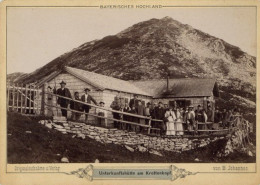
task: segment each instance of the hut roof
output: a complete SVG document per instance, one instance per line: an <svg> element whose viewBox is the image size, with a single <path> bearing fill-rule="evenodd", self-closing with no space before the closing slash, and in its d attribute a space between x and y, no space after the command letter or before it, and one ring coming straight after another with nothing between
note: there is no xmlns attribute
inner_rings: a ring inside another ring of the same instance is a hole
<svg viewBox="0 0 260 185"><path fill-rule="evenodd" d="M168 92L167 89L167 79L157 80L133 81L132 83L137 86L141 88L155 98L159 98L178 97L206 97L214 95L214 96L219 97L218 85L217 84L215 79L197 79L182 78L178 79L169 79L169 83Z"/></svg>
<svg viewBox="0 0 260 185"><path fill-rule="evenodd" d="M131 82L122 80L115 78L103 75L93 72L91 72L75 68L69 67L65 67L64 70L70 74L95 87L101 90L107 89L109 90L113 90L117 91L130 93L148 96L150 96L149 94L133 84ZM46 82L50 80L62 72L63 71L59 71L50 75L38 84L39 86Z"/></svg>

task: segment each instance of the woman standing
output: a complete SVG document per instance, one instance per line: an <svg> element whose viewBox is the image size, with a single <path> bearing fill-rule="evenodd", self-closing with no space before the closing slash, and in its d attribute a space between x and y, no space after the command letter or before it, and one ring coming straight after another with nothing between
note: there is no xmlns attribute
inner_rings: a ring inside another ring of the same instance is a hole
<svg viewBox="0 0 260 185"><path fill-rule="evenodd" d="M47 107L47 116L52 117L54 115L53 112L53 106L52 108L53 104L53 95L51 94L47 94L47 105L50 105L48 106ZM53 93L52 90L53 89L49 86L48 85L47 92L49 93Z"/></svg>
<svg viewBox="0 0 260 185"><path fill-rule="evenodd" d="M176 113L176 130L178 130L176 135L183 135L184 134L183 131L183 119L181 118L183 118L179 108L177 108Z"/></svg>
<svg viewBox="0 0 260 185"><path fill-rule="evenodd" d="M170 108L168 109L165 114L166 122L167 131L166 129L166 135L175 135L175 126L174 121L176 120L176 116L173 110L172 111L172 107L168 107Z"/></svg>

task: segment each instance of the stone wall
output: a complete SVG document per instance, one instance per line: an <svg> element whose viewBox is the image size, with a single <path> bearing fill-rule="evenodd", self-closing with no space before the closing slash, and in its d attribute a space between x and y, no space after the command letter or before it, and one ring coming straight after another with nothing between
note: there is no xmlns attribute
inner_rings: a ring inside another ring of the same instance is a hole
<svg viewBox="0 0 260 185"><path fill-rule="evenodd" d="M72 138L77 137L84 139L87 137L94 139L99 142L104 143L111 143L119 145L124 145L128 150L132 151L137 150L142 152L147 151L151 151L152 153L160 155L160 151L169 151L178 152L185 151L193 149L197 147L203 147L214 141L219 139L223 139L225 137L218 137L201 139L177 138L165 138L158 136L150 136L138 133L133 132L129 132L125 130L111 129L104 128L95 126L87 125L83 123L66 121L66 119L62 118L54 117L54 121L48 120L42 120L38 122L42 124L51 129L55 129L65 134L71 134Z"/></svg>

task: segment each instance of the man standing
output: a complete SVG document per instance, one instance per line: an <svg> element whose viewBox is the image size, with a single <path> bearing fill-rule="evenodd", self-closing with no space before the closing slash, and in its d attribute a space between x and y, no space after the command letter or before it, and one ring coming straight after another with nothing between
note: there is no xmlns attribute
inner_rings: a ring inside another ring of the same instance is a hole
<svg viewBox="0 0 260 185"><path fill-rule="evenodd" d="M165 112L165 110L164 110L162 102L159 102L158 107L155 107L154 113L155 115L155 119L162 120L164 120ZM154 125L158 128L160 128L160 134L163 135L161 134L165 133L166 129L166 126L164 122L156 122L156 125Z"/></svg>
<svg viewBox="0 0 260 185"><path fill-rule="evenodd" d="M138 115L143 116L144 116L145 112L145 108L142 104L142 101L140 100L138 100L137 113ZM145 119L141 118L139 118L139 123L143 125L145 125ZM140 133L141 132L144 130L143 127L139 126Z"/></svg>
<svg viewBox="0 0 260 185"><path fill-rule="evenodd" d="M57 103L60 105L61 109L62 115L63 116L67 118L67 110L61 108L66 108L67 108L69 103L70 103L70 100L60 97L58 97ZM57 90L57 95L69 98L72 98L71 94L68 88L65 88L66 84L63 80L60 84L61 86L62 87Z"/></svg>
<svg viewBox="0 0 260 185"><path fill-rule="evenodd" d="M88 94L90 91L90 89L89 88L85 88L84 90L85 94L81 96L81 101L89 104L91 103L91 100L96 106L97 104L97 103L95 99L90 95ZM91 108L89 105L83 104L82 108L84 113L85 110L85 113L89 113L89 111ZM88 114L85 114L85 123L87 123L88 118Z"/></svg>
<svg viewBox="0 0 260 185"><path fill-rule="evenodd" d="M53 106L52 108L53 104L53 95L49 94L47 94L47 103L49 106L47 108L47 114L50 118L51 117L54 115L53 112ZM53 93L52 90L52 89L49 85L47 88L47 92L49 93Z"/></svg>
<svg viewBox="0 0 260 185"><path fill-rule="evenodd" d="M132 109L133 105L137 110L138 104L138 96L139 95L135 94L133 99L131 99L129 103L129 107L131 107Z"/></svg>

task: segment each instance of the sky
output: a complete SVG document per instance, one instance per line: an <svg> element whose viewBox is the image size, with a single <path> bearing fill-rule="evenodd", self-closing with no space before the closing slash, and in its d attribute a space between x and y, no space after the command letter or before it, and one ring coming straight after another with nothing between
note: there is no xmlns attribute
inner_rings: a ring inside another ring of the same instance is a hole
<svg viewBox="0 0 260 185"><path fill-rule="evenodd" d="M154 18L161 18L168 16L182 23L191 25L193 27L216 37L220 38L233 45L237 46L250 55L256 56L256 9L252 7L223 7L215 8L211 7L195 8L181 7L175 8L151 9L105 9L77 7L57 8L35 7L9 7L7 11L7 73L20 72L24 72L29 73L41 67L61 55L89 41L102 38L109 35L113 35L139 22L148 20Z"/></svg>

